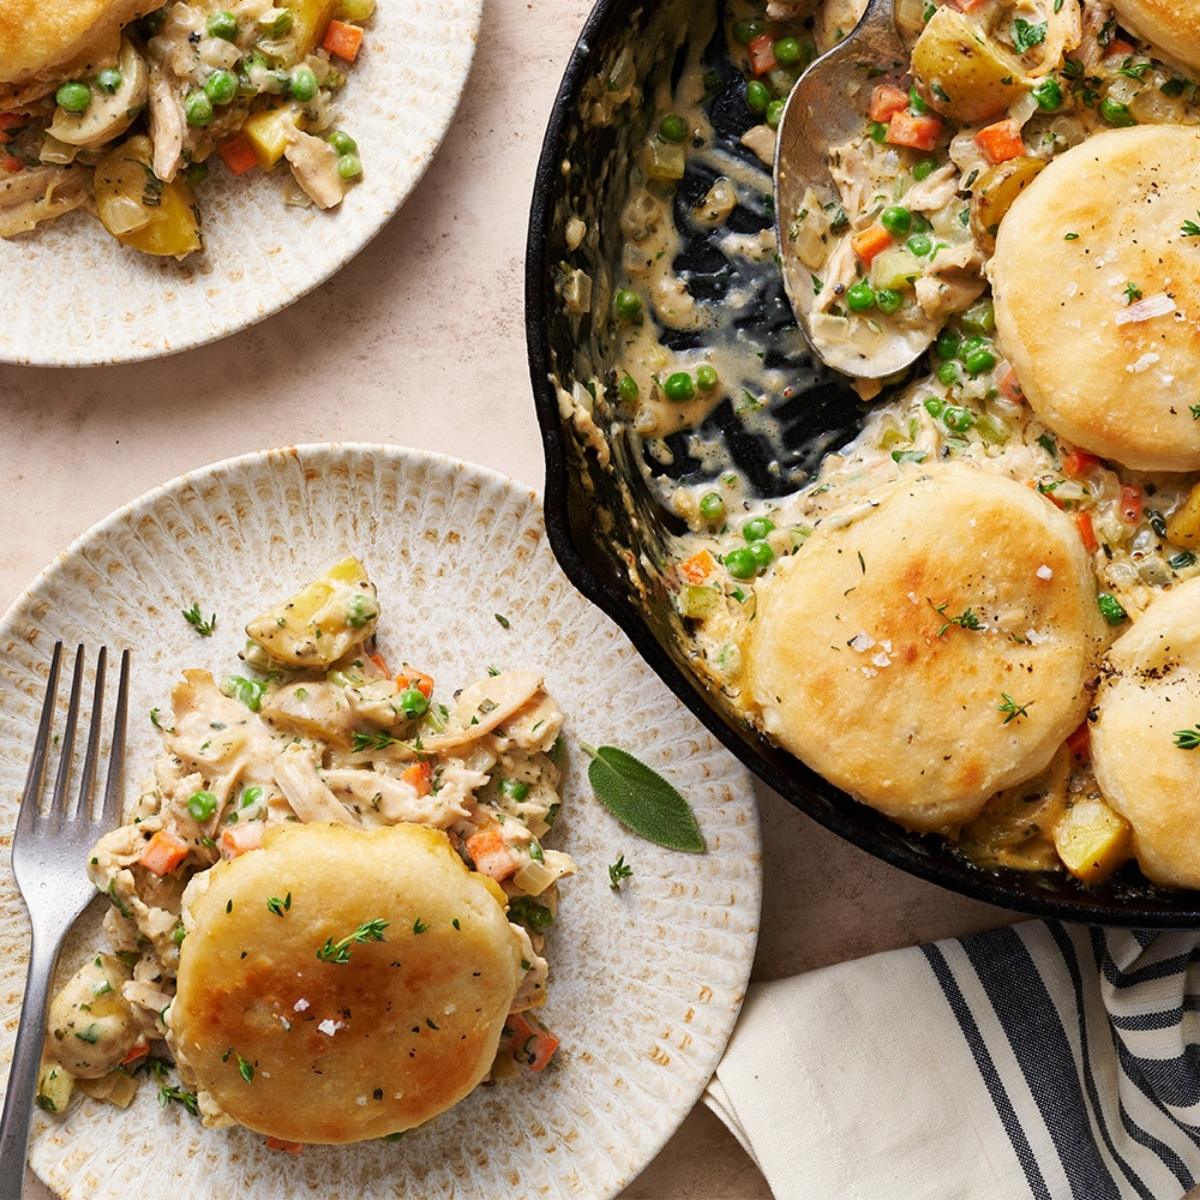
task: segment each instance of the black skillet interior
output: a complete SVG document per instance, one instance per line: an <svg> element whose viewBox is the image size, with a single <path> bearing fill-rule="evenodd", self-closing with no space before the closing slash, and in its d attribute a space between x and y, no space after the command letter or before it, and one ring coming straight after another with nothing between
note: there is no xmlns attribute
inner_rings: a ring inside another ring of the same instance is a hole
<svg viewBox="0 0 1200 1200"><path fill-rule="evenodd" d="M644 456L639 442L625 432L610 433L602 394L595 404L595 424L606 436L601 452L564 413L558 388L569 392L594 377L612 382L606 314L622 243L618 219L627 195L631 149L645 136L653 109L653 81L681 70L685 40L723 0L599 0L572 55L551 116L535 183L526 262L526 318L530 366L546 457L545 517L553 550L571 581L619 624L654 670L711 731L754 772L795 806L861 848L930 881L985 901L1032 914L1081 922L1139 927L1200 927L1200 895L1154 887L1130 866L1101 887L1084 888L1063 875L987 872L968 863L944 839L914 835L848 797L756 733L693 673L682 650L680 622L665 582L665 537L678 529L645 480L648 473L695 481L703 470L680 435L670 442L675 461L668 469ZM687 234L675 267L698 300L718 300L734 286L757 297L746 330L759 344L766 365L784 367L795 380L791 395L774 406L768 432L747 430L729 400L716 409L700 432L719 437L756 492L765 496L787 493L823 452L854 437L865 411L845 382L797 351L794 323L773 262L759 269L734 264L712 244L712 235ZM705 48L706 109L717 135L732 152L750 158L737 139L752 121L742 99L742 79L726 55L718 10L717 31ZM568 269L586 270L594 288L591 308L582 315L569 315L559 293ZM771 224L769 197L756 207L738 206L729 226L749 234ZM677 205L695 205L713 180L691 164L677 191ZM576 251L568 251L565 226L573 215L586 222L588 233ZM695 335L665 330L664 344L683 350ZM615 107L631 78L646 86Z"/></svg>

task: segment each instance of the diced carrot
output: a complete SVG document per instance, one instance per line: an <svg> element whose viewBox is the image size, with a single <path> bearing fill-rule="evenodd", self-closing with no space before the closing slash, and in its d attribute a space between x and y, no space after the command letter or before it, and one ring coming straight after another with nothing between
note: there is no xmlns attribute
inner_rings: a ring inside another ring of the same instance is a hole
<svg viewBox="0 0 1200 1200"><path fill-rule="evenodd" d="M297 1142L287 1141L273 1137L267 1137L265 1140L268 1148L294 1155L298 1155L304 1150L304 1144Z"/></svg>
<svg viewBox="0 0 1200 1200"><path fill-rule="evenodd" d="M231 859L261 847L265 824L259 820L224 828L221 834L220 841L223 854Z"/></svg>
<svg viewBox="0 0 1200 1200"><path fill-rule="evenodd" d="M998 386L1001 393L1004 397L1016 403L1024 403L1025 397L1014 369L1010 367L1000 380Z"/></svg>
<svg viewBox="0 0 1200 1200"><path fill-rule="evenodd" d="M956 7L961 11L966 12L972 12L986 4L989 0L955 0Z"/></svg>
<svg viewBox="0 0 1200 1200"><path fill-rule="evenodd" d="M505 1021L505 1028L511 1035L511 1043L515 1060L526 1064L534 1073L541 1072L548 1065L560 1043L558 1038L537 1021L523 1013L511 1013Z"/></svg>
<svg viewBox="0 0 1200 1200"><path fill-rule="evenodd" d="M1136 524L1140 521L1143 510L1143 494L1141 488L1134 485L1127 484L1122 486L1120 496L1120 514L1123 521L1129 524Z"/></svg>
<svg viewBox="0 0 1200 1200"><path fill-rule="evenodd" d="M1122 57L1132 55L1136 48L1129 42L1121 38L1114 38L1104 49L1104 57L1119 55Z"/></svg>
<svg viewBox="0 0 1200 1200"><path fill-rule="evenodd" d="M133 1046L121 1061L121 1066L126 1066L147 1056L149 1052L149 1046L148 1042L139 1042Z"/></svg>
<svg viewBox="0 0 1200 1200"><path fill-rule="evenodd" d="M363 31L360 27L335 19L330 22L322 45L326 51L348 62L354 62L359 52L363 37Z"/></svg>
<svg viewBox="0 0 1200 1200"><path fill-rule="evenodd" d="M868 112L869 119L876 122L887 123L894 114L907 108L909 100L908 94L903 90L893 85L884 83L876 86L873 90Z"/></svg>
<svg viewBox="0 0 1200 1200"><path fill-rule="evenodd" d="M427 700L431 698L434 690L434 679L429 675L410 667L407 667L395 677L396 685L403 689L412 687L420 691Z"/></svg>
<svg viewBox="0 0 1200 1200"><path fill-rule="evenodd" d="M248 137L240 133L218 145L218 152L226 166L235 176L243 175L258 165L258 158L255 150Z"/></svg>
<svg viewBox="0 0 1200 1200"><path fill-rule="evenodd" d="M868 264L881 252L889 247L892 243L891 235L880 225L874 225L854 234L851 240L852 248L855 254L864 264Z"/></svg>
<svg viewBox="0 0 1200 1200"><path fill-rule="evenodd" d="M430 795L432 779L432 765L427 761L422 761L406 768L401 774L400 779L409 784L416 790L419 796Z"/></svg>
<svg viewBox="0 0 1200 1200"><path fill-rule="evenodd" d="M753 39L748 46L751 69L756 76L763 76L778 66L774 51L774 42L771 36L764 33Z"/></svg>
<svg viewBox="0 0 1200 1200"><path fill-rule="evenodd" d="M891 117L886 138L887 143L927 151L933 150L941 133L943 124L941 118L933 114L923 114L919 115L906 111L899 111Z"/></svg>
<svg viewBox="0 0 1200 1200"><path fill-rule="evenodd" d="M1076 512L1075 517L1075 522L1086 551L1090 554L1095 553L1100 547L1094 531L1092 519L1089 512Z"/></svg>
<svg viewBox="0 0 1200 1200"><path fill-rule="evenodd" d="M705 548L679 563L679 571L690 584L701 584L715 569L715 561L711 553Z"/></svg>
<svg viewBox="0 0 1200 1200"><path fill-rule="evenodd" d="M1086 720L1066 739L1066 745L1077 762L1082 764L1088 762L1090 758L1090 730L1089 725Z"/></svg>
<svg viewBox="0 0 1200 1200"><path fill-rule="evenodd" d="M377 652L369 653L368 657L381 672L386 676L391 675L390 669L382 655Z"/></svg>
<svg viewBox="0 0 1200 1200"><path fill-rule="evenodd" d="M166 876L182 863L188 854L188 846L184 841L165 829L160 829L153 834L138 861L141 866L159 876Z"/></svg>
<svg viewBox="0 0 1200 1200"><path fill-rule="evenodd" d="M466 841L467 850L477 871L498 881L502 881L516 871L518 864L505 838L497 825L491 825L470 836Z"/></svg>
<svg viewBox="0 0 1200 1200"><path fill-rule="evenodd" d="M1079 479L1100 463L1100 459L1096 456L1086 452L1074 450L1062 457L1062 471L1069 479Z"/></svg>
<svg viewBox="0 0 1200 1200"><path fill-rule="evenodd" d="M13 174L21 172L25 169L25 164L23 160L11 154L5 154L0 161L6 171Z"/></svg>
<svg viewBox="0 0 1200 1200"><path fill-rule="evenodd" d="M1017 123L1012 119L1005 119L981 129L976 135L974 139L978 147L992 163L1000 163L1025 154L1025 146Z"/></svg>
<svg viewBox="0 0 1200 1200"><path fill-rule="evenodd" d="M6 131L19 126L29 120L28 116L13 112L0 112L0 130Z"/></svg>

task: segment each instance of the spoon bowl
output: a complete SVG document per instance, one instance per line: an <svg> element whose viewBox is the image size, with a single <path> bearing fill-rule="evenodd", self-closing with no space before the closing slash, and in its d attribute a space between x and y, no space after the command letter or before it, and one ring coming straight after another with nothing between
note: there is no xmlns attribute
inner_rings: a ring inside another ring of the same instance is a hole
<svg viewBox="0 0 1200 1200"><path fill-rule="evenodd" d="M778 124L774 165L774 187L776 234L785 289L800 329L815 354L828 366L852 376L874 380L896 374L913 362L931 344L934 334L924 329L899 330L885 338L867 356L850 341L834 344L814 335L812 306L815 297L813 275L797 253L795 222L810 187L837 195L836 185L829 170L830 151L862 132L863 115L851 98L869 80L905 71L908 54L895 25L894 0L871 0L857 26L842 42L814 61L793 86Z"/></svg>

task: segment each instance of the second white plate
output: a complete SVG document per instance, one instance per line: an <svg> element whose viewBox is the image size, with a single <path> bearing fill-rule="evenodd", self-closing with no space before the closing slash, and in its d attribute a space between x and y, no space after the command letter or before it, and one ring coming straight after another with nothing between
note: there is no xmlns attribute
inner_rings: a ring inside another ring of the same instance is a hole
<svg viewBox="0 0 1200 1200"><path fill-rule="evenodd" d="M643 1169L686 1115L717 1064L739 1009L754 951L762 886L758 825L749 776L649 670L617 627L575 591L552 558L535 494L497 474L440 456L381 446L332 446L269 452L232 460L175 480L110 516L55 561L0 622L0 829L11 831L54 640L134 651L128 795L146 778L158 744L146 714L167 704L171 682L185 666L203 666L220 676L234 669L246 619L351 551L362 558L380 590L380 651L430 670L442 692L464 685L489 665L540 669L567 716L567 768L562 816L550 841L575 857L580 874L563 884L560 916L549 934L550 990L543 1017L563 1041L550 1070L477 1091L448 1113L394 1143L308 1148L297 1158L266 1149L262 1139L244 1130L206 1130L176 1104L162 1109L148 1084L125 1112L80 1097L63 1120L36 1113L30 1160L36 1173L64 1198L96 1200L155 1195L280 1200L334 1196L498 1199L611 1197ZM630 836L592 797L579 740L623 746L669 776L692 803L710 846L706 855L673 854ZM28 922L6 866L0 874L0 1062L9 1058L27 956ZM218 616L216 636L200 640L179 614L194 601ZM63 967L70 970L100 939L98 903ZM610 891L607 866L623 853L636 872L619 893Z"/></svg>

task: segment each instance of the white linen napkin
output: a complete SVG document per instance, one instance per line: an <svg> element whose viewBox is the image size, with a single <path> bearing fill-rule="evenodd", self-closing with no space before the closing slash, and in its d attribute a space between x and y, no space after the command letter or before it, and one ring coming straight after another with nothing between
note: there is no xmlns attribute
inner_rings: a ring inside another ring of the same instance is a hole
<svg viewBox="0 0 1200 1200"><path fill-rule="evenodd" d="M1200 934L1105 930L1041 921L877 955L788 979L752 986L729 1046L704 1098L763 1170L777 1200L1179 1200L1200 1176Z"/></svg>

